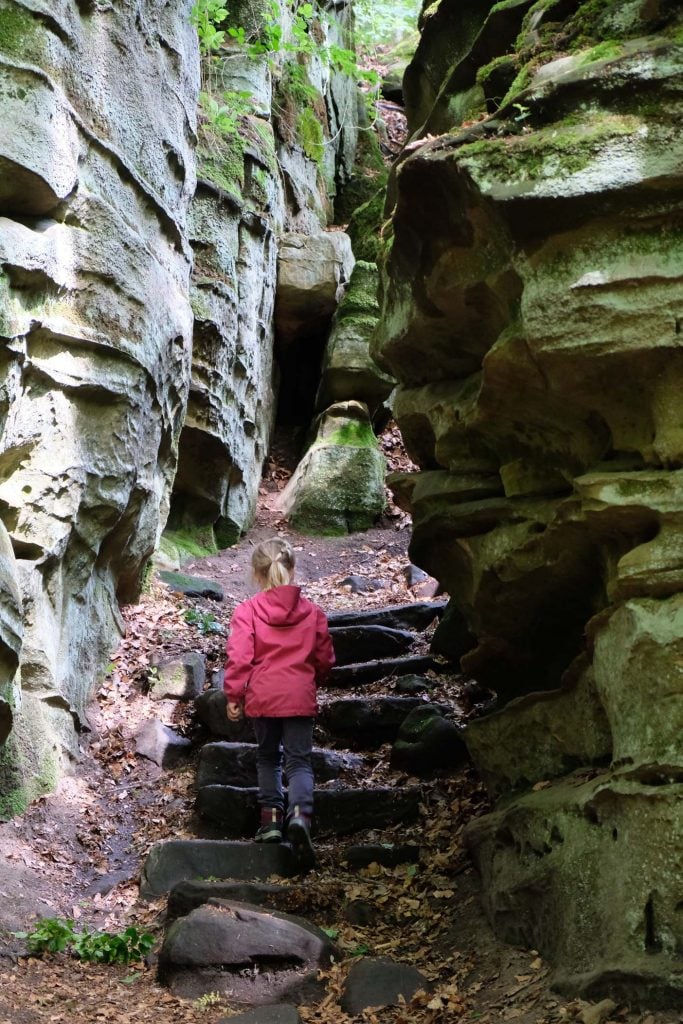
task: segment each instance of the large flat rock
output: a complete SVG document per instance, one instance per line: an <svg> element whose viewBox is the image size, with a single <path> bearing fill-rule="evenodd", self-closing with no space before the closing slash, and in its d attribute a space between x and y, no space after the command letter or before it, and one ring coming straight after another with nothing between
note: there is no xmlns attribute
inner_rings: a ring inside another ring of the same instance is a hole
<svg viewBox="0 0 683 1024"><path fill-rule="evenodd" d="M318 970L330 964L334 949L327 934L302 918L234 901L215 900L175 921L167 933L159 957L159 979L179 996L195 999L210 992L216 992L232 1001L254 1005L282 1000L300 1001L305 993L321 992L321 987L316 984Z"/></svg>
<svg viewBox="0 0 683 1024"><path fill-rule="evenodd" d="M400 656L409 650L416 638L414 633L380 625L335 626L329 629L335 652L337 665L345 665L370 660Z"/></svg>
<svg viewBox="0 0 683 1024"><path fill-rule="evenodd" d="M160 841L150 849L141 875L140 890L142 898L150 899L168 892L175 885L183 880L217 878L228 879L266 879L273 875L289 877L296 873L296 865L290 849L286 845L237 842L228 842L220 840L179 840Z"/></svg>

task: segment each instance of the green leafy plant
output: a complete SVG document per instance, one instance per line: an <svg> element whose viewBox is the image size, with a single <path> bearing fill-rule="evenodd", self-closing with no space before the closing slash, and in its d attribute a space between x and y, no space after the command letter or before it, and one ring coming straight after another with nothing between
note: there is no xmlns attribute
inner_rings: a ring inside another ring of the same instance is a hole
<svg viewBox="0 0 683 1024"><path fill-rule="evenodd" d="M221 0L196 0L192 8L191 19L197 30L201 52L205 55L215 53L225 42L226 31L218 28L228 16L228 11Z"/></svg>
<svg viewBox="0 0 683 1024"><path fill-rule="evenodd" d="M240 118L249 112L252 93L243 91L227 91L222 94L222 103L204 90L200 95L200 108L208 125L216 132L226 135L234 134L238 130Z"/></svg>
<svg viewBox="0 0 683 1024"><path fill-rule="evenodd" d="M150 933L140 932L133 925L121 933L109 933L84 930L76 935L73 942L73 950L79 959L91 962L110 964L116 963L125 964L142 960L150 951L155 940Z"/></svg>
<svg viewBox="0 0 683 1024"><path fill-rule="evenodd" d="M199 631L204 635L215 634L223 634L224 628L212 612L204 613L200 612L195 609L188 609L184 614L184 619L188 624L196 626Z"/></svg>
<svg viewBox="0 0 683 1024"><path fill-rule="evenodd" d="M31 932L14 932L15 937L26 940L27 946L31 953L39 955L45 952L54 953L61 952L71 946L75 937L74 924L72 920L49 918L44 918L39 921Z"/></svg>
<svg viewBox="0 0 683 1024"><path fill-rule="evenodd" d="M45 953L55 953L70 950L81 960L110 964L116 963L125 964L142 960L150 951L154 942L154 936L131 926L121 933L108 933L88 930L75 931L73 920L53 918L45 918L40 920L31 932L14 932L15 936L26 940L30 952L37 955Z"/></svg>

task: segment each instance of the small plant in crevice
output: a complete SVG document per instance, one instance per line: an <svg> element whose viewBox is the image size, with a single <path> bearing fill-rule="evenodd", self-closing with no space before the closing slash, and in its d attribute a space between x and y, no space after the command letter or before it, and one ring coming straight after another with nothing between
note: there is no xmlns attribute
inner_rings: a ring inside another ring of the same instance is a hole
<svg viewBox="0 0 683 1024"><path fill-rule="evenodd" d="M202 635L221 634L224 632L224 628L212 612L204 613L200 612L195 609L188 609L183 616L185 622L196 627Z"/></svg>
<svg viewBox="0 0 683 1024"><path fill-rule="evenodd" d="M143 960L150 952L154 943L154 936L147 932L141 932L135 926L130 926L120 933L112 933L93 931L86 929L75 931L73 920L57 918L45 918L40 920L30 932L13 932L15 937L25 939L30 952L35 955L69 951L83 961L107 964L127 964Z"/></svg>
<svg viewBox="0 0 683 1024"><path fill-rule="evenodd" d="M206 92L200 93L200 107L208 128L220 134L227 135L237 132L239 125L240 118L250 112L252 95L249 91L226 91L221 94L222 103L213 96Z"/></svg>

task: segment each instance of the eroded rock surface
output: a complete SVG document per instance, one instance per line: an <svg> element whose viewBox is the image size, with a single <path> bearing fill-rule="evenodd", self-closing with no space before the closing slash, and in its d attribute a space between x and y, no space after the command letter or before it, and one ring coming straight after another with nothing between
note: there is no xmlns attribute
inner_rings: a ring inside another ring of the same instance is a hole
<svg viewBox="0 0 683 1024"><path fill-rule="evenodd" d="M530 943L557 965L557 979L568 990L662 1005L680 1005L680 911L674 911L681 878L669 851L683 759L683 685L680 672L681 544L683 436L680 409L683 363L679 338L683 267L679 234L681 29L679 5L561 3L464 4L446 1L425 9L423 39L405 79L405 90L414 140L392 176L393 236L385 246L382 319L373 344L376 360L401 382L394 408L410 453L424 471L394 480L398 501L414 512L411 558L441 581L453 602L439 629L439 644L471 677L498 690L500 711L470 725L469 750L494 794L505 794L505 808L484 819L472 830L472 848L486 885L490 919L511 941ZM550 782L576 769L596 775L583 789ZM445 133L420 144L422 133Z"/></svg>
<svg viewBox="0 0 683 1024"><path fill-rule="evenodd" d="M14 728L2 752L2 813L15 811L54 782L63 759L77 754L77 733L96 673L107 660L120 626L116 602L136 594L144 565L155 546L159 521L165 516L189 382L192 323L189 294L191 256L187 238L187 211L195 186L193 140L198 82L197 43L186 2L90 5L86 12L66 0L2 1L0 42L4 129L0 143L0 331L3 341L0 393L0 513L12 543L23 604L24 635ZM19 653L14 642L10 662Z"/></svg>

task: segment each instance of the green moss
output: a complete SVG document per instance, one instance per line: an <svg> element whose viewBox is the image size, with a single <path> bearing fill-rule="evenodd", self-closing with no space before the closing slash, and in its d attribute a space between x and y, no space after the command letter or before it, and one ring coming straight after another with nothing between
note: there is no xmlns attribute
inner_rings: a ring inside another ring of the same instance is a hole
<svg viewBox="0 0 683 1024"><path fill-rule="evenodd" d="M197 175L211 182L219 188L242 201L243 195L245 172L244 156L245 140L236 133L225 137L207 125L200 126L197 154Z"/></svg>
<svg viewBox="0 0 683 1024"><path fill-rule="evenodd" d="M476 75L476 82L484 88L488 80L502 70L511 69L518 65L518 60L515 55L507 54L498 56L478 69Z"/></svg>
<svg viewBox="0 0 683 1024"><path fill-rule="evenodd" d="M166 540L178 550L181 560L185 559L208 556L217 553L218 549L216 542L212 525L198 527L181 527L177 529L164 531L162 540Z"/></svg>
<svg viewBox="0 0 683 1024"><path fill-rule="evenodd" d="M624 50L622 44L615 40L607 40L590 49L586 53L581 56L580 64L583 65L595 62L617 58L623 54Z"/></svg>
<svg viewBox="0 0 683 1024"><path fill-rule="evenodd" d="M25 9L17 6L3 6L0 10L0 50L9 56L18 58L26 56L33 48L32 44L36 35L41 29L40 22Z"/></svg>
<svg viewBox="0 0 683 1024"><path fill-rule="evenodd" d="M351 240L353 251L357 260L377 263L381 247L381 231L384 219L385 194L382 188L369 200L354 211L348 224L347 231Z"/></svg>
<svg viewBox="0 0 683 1024"><path fill-rule="evenodd" d="M318 164L322 163L324 152L324 136L322 124L311 107L307 107L299 113L296 123L296 131L298 139L306 156Z"/></svg>
<svg viewBox="0 0 683 1024"><path fill-rule="evenodd" d="M361 206L375 199L379 191L386 189L388 170L381 153L376 131L362 127L359 132L357 151L352 175L341 191L335 202L335 218L338 223L348 223L354 212Z"/></svg>
<svg viewBox="0 0 683 1024"><path fill-rule="evenodd" d="M336 431L324 438L322 445L335 445L347 447L364 447L373 448L377 446L377 440L370 425L354 420L345 424Z"/></svg>
<svg viewBox="0 0 683 1024"><path fill-rule="evenodd" d="M534 132L502 139L482 140L465 145L458 150L458 158L466 161L475 158L479 172L508 177L513 173L524 180L545 173L552 176L575 173L586 167L602 150L605 143L615 136L633 135L641 126L640 118L630 115L592 114L579 121L574 116Z"/></svg>

